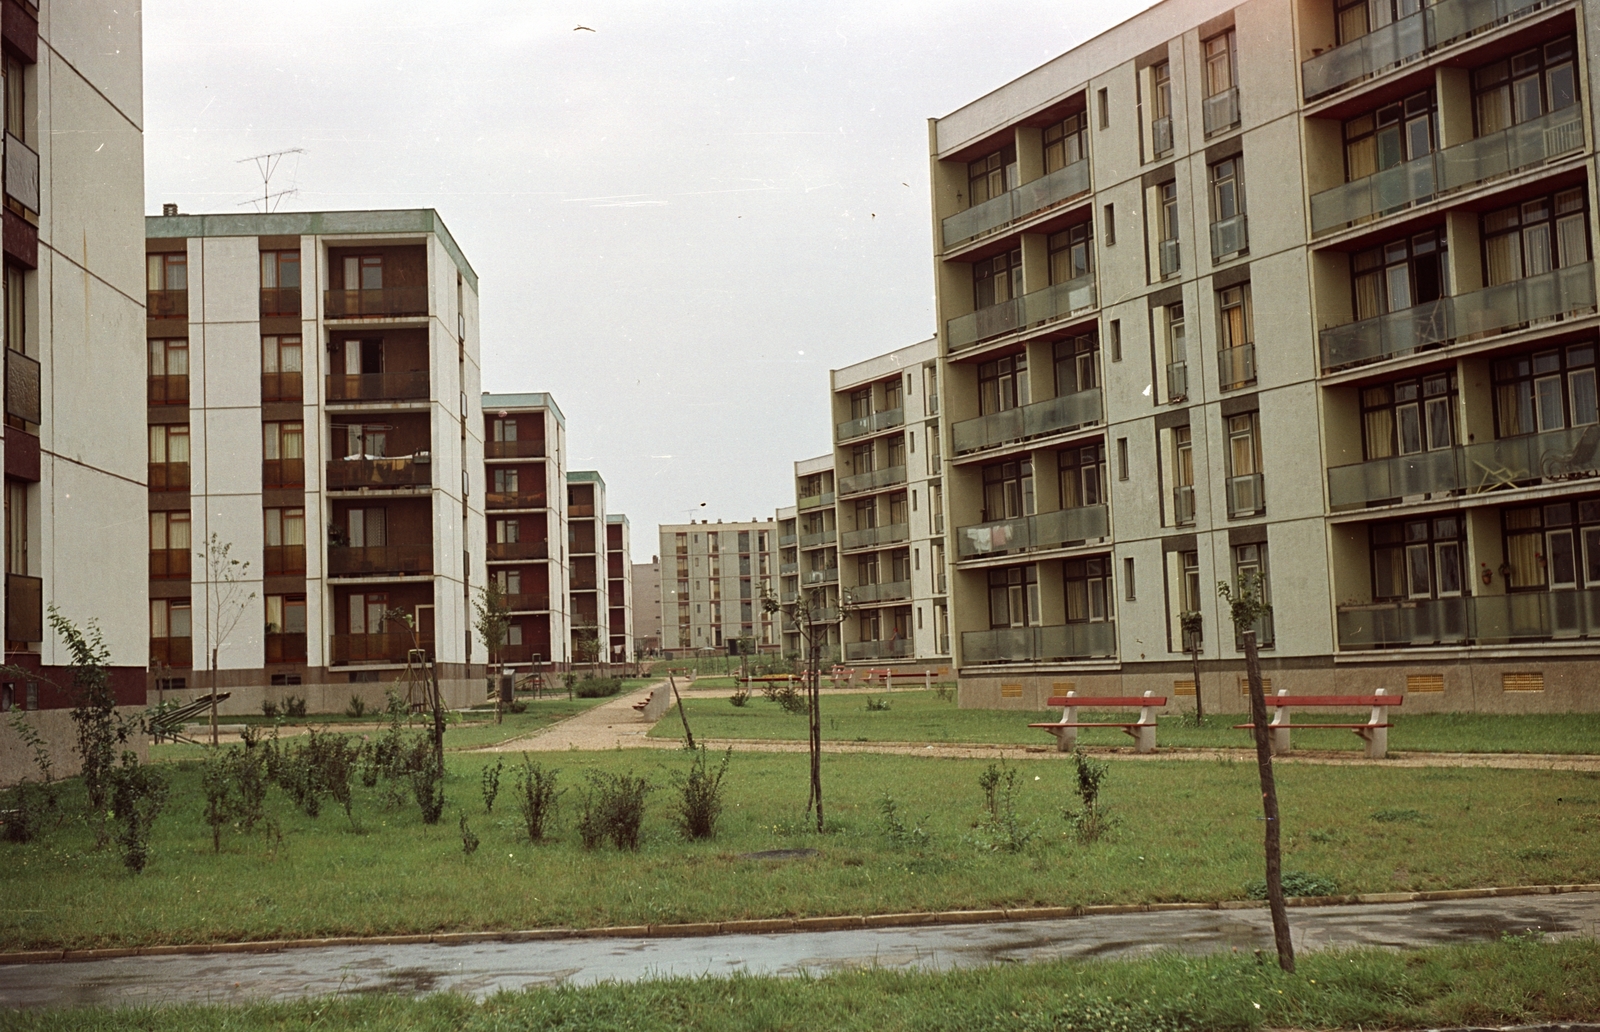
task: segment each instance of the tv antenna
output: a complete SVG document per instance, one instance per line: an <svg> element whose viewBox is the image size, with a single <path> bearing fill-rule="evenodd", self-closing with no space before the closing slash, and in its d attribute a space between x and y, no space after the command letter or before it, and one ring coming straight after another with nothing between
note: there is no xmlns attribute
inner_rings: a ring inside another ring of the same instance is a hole
<svg viewBox="0 0 1600 1032"><path fill-rule="evenodd" d="M240 202L241 206L245 204L259 205L258 210L263 213L275 211L282 198L297 193L299 188L293 188L272 192L270 188L271 180L284 157L291 154L305 154L304 148L293 148L239 159L236 163L254 162L263 181L263 193L261 198Z"/></svg>

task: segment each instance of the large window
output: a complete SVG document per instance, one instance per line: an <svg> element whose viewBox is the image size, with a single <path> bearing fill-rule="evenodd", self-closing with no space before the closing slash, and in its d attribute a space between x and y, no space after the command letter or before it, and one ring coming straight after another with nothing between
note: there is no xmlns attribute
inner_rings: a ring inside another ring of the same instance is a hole
<svg viewBox="0 0 1600 1032"><path fill-rule="evenodd" d="M1180 232L1176 181L1171 181L1157 186L1157 202L1159 238L1159 271L1162 279L1176 275L1182 267L1179 248Z"/></svg>
<svg viewBox="0 0 1600 1032"><path fill-rule="evenodd" d="M1343 126L1347 181L1355 181L1432 153L1437 147L1437 115L1434 91L1430 88L1381 108L1346 121Z"/></svg>
<svg viewBox="0 0 1600 1032"><path fill-rule="evenodd" d="M344 290L383 290L383 257L376 255L367 256L346 256L343 260Z"/></svg>
<svg viewBox="0 0 1600 1032"><path fill-rule="evenodd" d="M1087 157L1086 131L1087 127L1086 112L1079 112L1047 127L1043 134L1045 169L1046 175Z"/></svg>
<svg viewBox="0 0 1600 1032"><path fill-rule="evenodd" d="M1457 385L1454 371L1446 371L1363 389L1362 394L1363 436L1366 459L1371 460L1448 448L1456 443L1458 436L1456 425Z"/></svg>
<svg viewBox="0 0 1600 1032"><path fill-rule="evenodd" d="M902 379L898 378L884 382L884 411L890 411L903 408L904 386Z"/></svg>
<svg viewBox="0 0 1600 1032"><path fill-rule="evenodd" d="M1598 421L1595 358L1595 345L1591 342L1495 360L1493 365L1497 438L1594 424Z"/></svg>
<svg viewBox="0 0 1600 1032"><path fill-rule="evenodd" d="M865 387L851 392L849 396L850 408L851 419L863 419L872 415L872 392L870 387Z"/></svg>
<svg viewBox="0 0 1600 1032"><path fill-rule="evenodd" d="M980 415L988 415L1029 404L1030 394L1026 353L1019 353L981 364L979 368L979 389Z"/></svg>
<svg viewBox="0 0 1600 1032"><path fill-rule="evenodd" d="M1053 346L1053 352L1056 396L1061 397L1092 389L1098 386L1097 342L1093 334L1074 336L1057 342Z"/></svg>
<svg viewBox="0 0 1600 1032"><path fill-rule="evenodd" d="M1236 60L1235 33L1231 30L1202 42L1205 73L1205 96L1210 97L1224 93L1234 88L1236 84L1235 64Z"/></svg>
<svg viewBox="0 0 1600 1032"><path fill-rule="evenodd" d="M1218 291L1217 299L1219 313L1220 387L1224 390L1234 389L1254 383L1257 377L1253 341L1253 323L1250 288L1248 283Z"/></svg>
<svg viewBox="0 0 1600 1032"><path fill-rule="evenodd" d="M1152 115L1152 148L1154 158L1161 158L1173 150L1173 136L1171 124L1172 98L1170 62L1165 61L1151 67Z"/></svg>
<svg viewBox="0 0 1600 1032"><path fill-rule="evenodd" d="M161 555L152 557L150 567L151 578L175 578L187 580L191 570L189 551L191 544L191 519L189 511L158 511L149 513L150 535L150 551Z"/></svg>
<svg viewBox="0 0 1600 1032"><path fill-rule="evenodd" d="M1066 622L1104 622L1112 618L1112 588L1110 558L1101 556L1083 559L1065 560L1064 565L1064 578Z"/></svg>
<svg viewBox="0 0 1600 1032"><path fill-rule="evenodd" d="M180 638L190 638L192 625L190 601L186 599L178 600L158 599L151 601L151 637L155 639ZM188 665L186 655L181 664L174 658L173 665Z"/></svg>
<svg viewBox="0 0 1600 1032"><path fill-rule="evenodd" d="M1036 566L1024 566L989 570L988 574L991 628L1021 627L1038 625L1040 621L1040 601Z"/></svg>
<svg viewBox="0 0 1600 1032"><path fill-rule="evenodd" d="M267 595L266 600L266 622L265 633L270 634L306 634L306 600L304 595Z"/></svg>
<svg viewBox="0 0 1600 1032"><path fill-rule="evenodd" d="M1482 217L1485 279L1488 287L1583 263L1590 260L1584 189L1576 188L1488 213Z"/></svg>
<svg viewBox="0 0 1600 1032"><path fill-rule="evenodd" d="M1388 25L1395 21L1419 13L1423 6L1423 0L1337 0L1337 17L1338 44L1343 45Z"/></svg>
<svg viewBox="0 0 1600 1032"><path fill-rule="evenodd" d="M303 424L299 422L268 422L263 424L263 457L266 461L303 459Z"/></svg>
<svg viewBox="0 0 1600 1032"><path fill-rule="evenodd" d="M1098 443L1061 450L1058 454L1058 466L1060 481L1060 508L1067 509L1103 504L1104 498L1104 455L1102 446Z"/></svg>
<svg viewBox="0 0 1600 1032"><path fill-rule="evenodd" d="M1373 598L1380 601L1411 599L1418 600L1461 596L1464 588L1465 523L1458 514L1374 525L1369 530L1373 568Z"/></svg>
<svg viewBox="0 0 1600 1032"><path fill-rule="evenodd" d="M1568 107L1576 102L1576 76L1573 37L1564 37L1478 69L1473 73L1474 107L1477 135L1487 135Z"/></svg>
<svg viewBox="0 0 1600 1032"><path fill-rule="evenodd" d="M1017 185L1018 174L1014 146L1008 146L985 157L969 163L969 183L970 205L975 206L999 196Z"/></svg>
<svg viewBox="0 0 1600 1032"><path fill-rule="evenodd" d="M1093 267L1092 221L1085 221L1060 232L1050 235L1048 239L1050 278L1052 284L1064 283L1090 274Z"/></svg>
<svg viewBox="0 0 1600 1032"><path fill-rule="evenodd" d="M983 468L984 498L984 522L1017 519L1035 512L1033 475L1031 458L992 464Z"/></svg>
<svg viewBox="0 0 1600 1032"><path fill-rule="evenodd" d="M1014 299L1022 295L1022 252L1018 249L973 264L975 308L981 309Z"/></svg>
<svg viewBox="0 0 1600 1032"><path fill-rule="evenodd" d="M299 374L302 370L302 338L298 335L279 336L271 335L263 337L263 372L267 374Z"/></svg>
<svg viewBox="0 0 1600 1032"><path fill-rule="evenodd" d="M1512 591L1600 588L1600 499L1588 498L1505 510L1502 515L1508 589Z"/></svg>
<svg viewBox="0 0 1600 1032"><path fill-rule="evenodd" d="M1448 293L1446 249L1446 234L1443 227L1420 232L1353 254L1351 258L1354 310L1356 319L1366 319L1436 301Z"/></svg>

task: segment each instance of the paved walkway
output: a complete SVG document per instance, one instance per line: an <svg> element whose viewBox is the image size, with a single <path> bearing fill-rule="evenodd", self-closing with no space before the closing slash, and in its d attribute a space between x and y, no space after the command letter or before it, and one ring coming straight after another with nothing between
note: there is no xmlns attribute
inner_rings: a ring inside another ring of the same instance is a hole
<svg viewBox="0 0 1600 1032"><path fill-rule="evenodd" d="M1194 955L1227 950L1273 949L1270 921L1265 908L1099 915L1046 921L684 938L594 938L470 944L308 948L281 952L131 957L77 962L0 966L0 1008L28 1008L98 1004L239 1003L337 994L461 992L481 1000L494 992L553 985L742 973L779 976L872 966L908 970L941 970L1061 958L1135 957L1172 949ZM1536 928L1553 938L1600 935L1600 893L1569 894L1423 903L1358 905L1290 910L1297 952L1356 946L1414 947L1487 940Z"/></svg>
<svg viewBox="0 0 1600 1032"><path fill-rule="evenodd" d="M614 748L662 746L677 749L678 742L664 739L650 740L645 737L653 726L633 706L648 698L651 691L668 683L665 679L584 711L572 717L541 729L529 735L479 750L487 752L554 751L578 750L583 751L609 750Z"/></svg>

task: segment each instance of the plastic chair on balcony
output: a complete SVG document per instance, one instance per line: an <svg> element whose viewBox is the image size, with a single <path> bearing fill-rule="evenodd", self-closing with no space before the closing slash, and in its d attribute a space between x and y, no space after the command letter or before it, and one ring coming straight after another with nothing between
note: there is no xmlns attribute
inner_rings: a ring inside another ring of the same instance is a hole
<svg viewBox="0 0 1600 1032"><path fill-rule="evenodd" d="M1570 452L1563 453L1552 451L1545 452L1541 458L1541 472L1546 479L1571 479L1595 475L1599 471L1595 462L1596 451L1600 449L1600 424L1593 424L1588 427Z"/></svg>

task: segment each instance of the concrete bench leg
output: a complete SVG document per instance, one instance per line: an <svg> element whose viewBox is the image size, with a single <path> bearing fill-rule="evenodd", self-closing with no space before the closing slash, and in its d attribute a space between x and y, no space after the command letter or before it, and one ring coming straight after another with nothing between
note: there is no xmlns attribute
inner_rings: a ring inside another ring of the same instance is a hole
<svg viewBox="0 0 1600 1032"><path fill-rule="evenodd" d="M1388 728L1371 728L1363 729L1359 732L1365 741L1365 757L1371 759L1386 759Z"/></svg>
<svg viewBox="0 0 1600 1032"><path fill-rule="evenodd" d="M1052 728L1051 733L1057 737L1057 751L1063 753L1072 753L1076 747L1078 732L1079 728Z"/></svg>
<svg viewBox="0 0 1600 1032"><path fill-rule="evenodd" d="M1273 755L1285 755L1291 752L1291 732L1287 729L1269 729L1269 736L1270 750Z"/></svg>
<svg viewBox="0 0 1600 1032"><path fill-rule="evenodd" d="M1156 728L1152 726L1141 726L1134 729L1135 735L1136 752L1143 754L1153 753L1156 749Z"/></svg>

